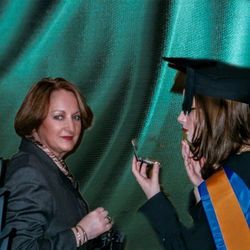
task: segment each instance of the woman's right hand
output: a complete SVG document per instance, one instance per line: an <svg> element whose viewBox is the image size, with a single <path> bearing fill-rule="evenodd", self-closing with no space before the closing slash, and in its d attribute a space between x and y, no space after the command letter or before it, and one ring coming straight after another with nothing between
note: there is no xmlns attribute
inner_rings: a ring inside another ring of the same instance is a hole
<svg viewBox="0 0 250 250"><path fill-rule="evenodd" d="M112 223L109 219L108 215L108 211L104 210L104 208L103 207L99 207L89 213L78 222L78 226L79 224L85 231L89 240L95 238L101 234L111 229L112 225Z"/></svg>
<svg viewBox="0 0 250 250"><path fill-rule="evenodd" d="M159 178L159 174L160 164L157 162L155 163L153 167L152 174L151 178L147 177L146 171L147 165L148 164L143 163L142 165L141 162L136 160L135 155L133 158L132 169L132 171L137 181L143 190L147 197L149 199L159 192L160 192Z"/></svg>

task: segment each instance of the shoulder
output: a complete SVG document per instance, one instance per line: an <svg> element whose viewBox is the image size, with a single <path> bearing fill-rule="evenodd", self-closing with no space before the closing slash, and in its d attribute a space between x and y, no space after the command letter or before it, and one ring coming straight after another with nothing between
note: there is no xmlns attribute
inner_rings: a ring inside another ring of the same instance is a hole
<svg viewBox="0 0 250 250"><path fill-rule="evenodd" d="M54 169L48 158L45 154L42 154L31 152L21 150L13 156L10 160L5 170L5 175L4 182L6 187L11 186L13 187L22 184L27 183L42 184L46 185L48 178L53 170Z"/></svg>
<svg viewBox="0 0 250 250"><path fill-rule="evenodd" d="M26 182L33 183L31 182L37 183L38 179L40 183L43 179L41 173L41 171L39 165L40 165L39 161L35 156L24 153L20 152L22 153L17 153L10 161L6 168L5 179L5 185L16 183L22 183Z"/></svg>
<svg viewBox="0 0 250 250"><path fill-rule="evenodd" d="M234 155L228 158L223 165L229 168L239 176L241 177L248 187L250 187L250 170L249 166L250 162L250 152L242 152L244 153Z"/></svg>
<svg viewBox="0 0 250 250"><path fill-rule="evenodd" d="M20 203L23 204L22 201L25 201L25 204L33 203L41 204L38 206L42 206L41 201L49 201L51 206L53 205L53 193L51 192L50 185L51 181L48 177L50 173L46 173L43 169L46 169L46 166L40 162L38 156L24 152L20 152L13 156L8 165L6 169L4 181L4 186L10 193L8 200L8 206L11 207L16 205L14 204L19 204L17 208L19 208ZM48 208L50 206L47 204Z"/></svg>
<svg viewBox="0 0 250 250"><path fill-rule="evenodd" d="M34 167L38 169L39 167L42 163L41 158L34 154L28 152L20 151L14 155L10 160L6 168L7 172L7 174L10 170L15 171L21 168L24 168L30 166L30 167Z"/></svg>
<svg viewBox="0 0 250 250"><path fill-rule="evenodd" d="M15 154L13 156L10 160L6 168L6 177L13 174L13 173L21 171L29 171L38 172L46 174L46 172L50 172L50 173L57 170L56 166L53 161L46 153L31 142L25 139L22 139L19 149L19 151Z"/></svg>

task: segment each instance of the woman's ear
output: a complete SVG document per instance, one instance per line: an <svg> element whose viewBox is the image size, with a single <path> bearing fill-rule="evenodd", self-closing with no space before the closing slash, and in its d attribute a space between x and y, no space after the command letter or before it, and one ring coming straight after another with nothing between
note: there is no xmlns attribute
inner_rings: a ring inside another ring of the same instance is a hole
<svg viewBox="0 0 250 250"><path fill-rule="evenodd" d="M33 129L32 132L31 136L36 140L38 140L39 136L36 129Z"/></svg>

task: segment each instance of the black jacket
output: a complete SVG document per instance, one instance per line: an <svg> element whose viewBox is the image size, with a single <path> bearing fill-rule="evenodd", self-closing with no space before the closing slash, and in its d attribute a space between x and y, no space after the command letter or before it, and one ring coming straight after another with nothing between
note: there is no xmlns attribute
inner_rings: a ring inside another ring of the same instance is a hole
<svg viewBox="0 0 250 250"><path fill-rule="evenodd" d="M10 192L7 204L7 210L6 223L16 230L15 236L12 242L12 249L42 249L47 250L54 249L67 250L76 249L76 240L71 228L77 224L83 216L87 215L87 207L79 192L75 189L70 180L66 177L45 152L26 139L23 139L18 152L12 158L6 170L5 181L5 186ZM86 249L84 246L78 249Z"/></svg>
<svg viewBox="0 0 250 250"><path fill-rule="evenodd" d="M140 210L148 219L156 231L165 250L181 250L185 249L192 250L209 250L216 249L205 213L203 208L201 202L195 205L193 193L191 194L190 209L190 213L193 219L193 227L190 229L185 228L178 219L175 209L163 193L160 192L145 203L140 209ZM228 167L240 176L249 188L250 186L250 170L249 166L250 160L250 152L246 152L230 157L223 165Z"/></svg>

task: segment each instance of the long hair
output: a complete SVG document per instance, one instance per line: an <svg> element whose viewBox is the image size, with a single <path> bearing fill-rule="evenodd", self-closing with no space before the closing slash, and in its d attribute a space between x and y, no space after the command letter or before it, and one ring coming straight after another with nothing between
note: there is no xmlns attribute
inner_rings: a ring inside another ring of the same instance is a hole
<svg viewBox="0 0 250 250"><path fill-rule="evenodd" d="M206 179L213 174L216 170L220 168L224 162L229 156L240 152L241 147L244 145L250 146L250 109L248 104L238 102L219 98L205 96L196 94L195 96L196 110L196 114L195 129L192 141L194 146L193 157L196 160L200 160L203 156L205 159L205 163L201 170L202 177Z"/></svg>

